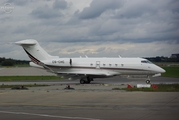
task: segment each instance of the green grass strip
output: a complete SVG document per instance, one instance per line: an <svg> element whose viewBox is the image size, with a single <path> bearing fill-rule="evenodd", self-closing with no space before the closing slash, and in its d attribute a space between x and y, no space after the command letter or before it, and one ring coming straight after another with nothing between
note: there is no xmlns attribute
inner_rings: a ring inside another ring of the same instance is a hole
<svg viewBox="0 0 179 120"><path fill-rule="evenodd" d="M179 92L179 84L158 84L158 86L157 84L158 88L151 88L153 87L149 88L135 88L137 87L131 88L114 88L111 90L120 90L133 91L137 91L152 92Z"/></svg>
<svg viewBox="0 0 179 120"><path fill-rule="evenodd" d="M162 68L166 70L166 72L162 74L162 77L168 77L179 78L179 67L174 67L170 66L172 67L168 66L170 67L164 67Z"/></svg>

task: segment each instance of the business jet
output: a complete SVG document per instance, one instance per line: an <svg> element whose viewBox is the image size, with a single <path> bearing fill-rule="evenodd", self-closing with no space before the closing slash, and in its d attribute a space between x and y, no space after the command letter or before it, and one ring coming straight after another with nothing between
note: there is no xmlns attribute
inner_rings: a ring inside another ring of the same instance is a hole
<svg viewBox="0 0 179 120"><path fill-rule="evenodd" d="M67 78L71 80L75 79L79 79L81 84L89 83L95 79L96 78L104 78L117 76L126 75L147 75L146 83L149 84L150 82L150 78L151 76L155 77L160 75L165 72L165 70L147 60L148 59L140 58L121 58L123 57L115 58L88 58L87 56L83 58L82 57L76 58L61 58L58 56L52 56L47 53L39 44L36 40L32 39L28 39L26 40L22 40L14 43L21 46L22 46L25 51L31 60L30 65L30 66L39 68L44 69L50 72L54 73L63 78Z"/></svg>

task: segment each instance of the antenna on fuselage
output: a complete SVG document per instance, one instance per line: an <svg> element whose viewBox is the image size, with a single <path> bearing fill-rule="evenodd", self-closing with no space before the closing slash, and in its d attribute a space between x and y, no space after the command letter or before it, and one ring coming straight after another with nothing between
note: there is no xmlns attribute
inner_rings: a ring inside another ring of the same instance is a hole
<svg viewBox="0 0 179 120"><path fill-rule="evenodd" d="M121 55L118 55L119 58L122 58Z"/></svg>
<svg viewBox="0 0 179 120"><path fill-rule="evenodd" d="M89 58L87 57L89 56L85 55L86 58Z"/></svg>

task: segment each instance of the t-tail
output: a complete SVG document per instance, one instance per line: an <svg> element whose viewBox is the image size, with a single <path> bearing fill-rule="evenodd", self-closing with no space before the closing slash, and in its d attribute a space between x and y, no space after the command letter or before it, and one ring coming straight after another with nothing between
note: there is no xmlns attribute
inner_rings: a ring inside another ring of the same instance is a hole
<svg viewBox="0 0 179 120"><path fill-rule="evenodd" d="M28 39L26 40L19 41L14 43L21 46L22 46L25 51L28 55L32 62L34 62L36 64L41 65L41 64L43 60L53 59L60 58L57 56L52 56L47 53L39 44L36 40L32 39Z"/></svg>

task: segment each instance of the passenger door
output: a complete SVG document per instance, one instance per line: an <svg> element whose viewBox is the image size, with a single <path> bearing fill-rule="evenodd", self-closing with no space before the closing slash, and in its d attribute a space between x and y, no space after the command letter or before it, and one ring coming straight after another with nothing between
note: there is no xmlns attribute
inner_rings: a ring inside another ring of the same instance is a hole
<svg viewBox="0 0 179 120"><path fill-rule="evenodd" d="M96 61L96 69L100 69L100 61Z"/></svg>

